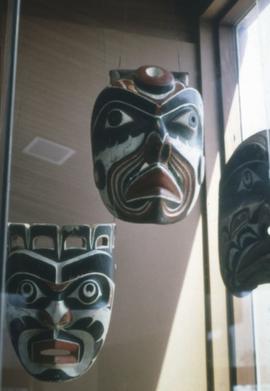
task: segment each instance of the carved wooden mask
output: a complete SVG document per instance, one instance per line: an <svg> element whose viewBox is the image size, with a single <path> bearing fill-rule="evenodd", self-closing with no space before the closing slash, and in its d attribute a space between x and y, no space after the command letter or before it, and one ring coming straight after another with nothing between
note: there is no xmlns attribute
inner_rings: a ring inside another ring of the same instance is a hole
<svg viewBox="0 0 270 391"><path fill-rule="evenodd" d="M8 295L7 304L7 316L9 330L13 345L19 359L26 370L34 377L41 380L57 382L74 379L86 372L93 363L104 342L109 326L114 293L112 251L114 244L114 225L74 226L64 226L60 228L54 225L38 224L9 224L9 253L7 265L6 290Z"/></svg>
<svg viewBox="0 0 270 391"><path fill-rule="evenodd" d="M224 281L229 290L236 295L242 295L252 290L260 284L270 282L270 194L268 138L270 135L269 131L264 130L246 139L235 151L226 166L220 182L219 227L219 246L221 273Z"/></svg>
<svg viewBox="0 0 270 391"><path fill-rule="evenodd" d="M104 89L97 98L93 111L91 133L95 181L105 205L114 216L130 222L166 224L181 220L189 213L197 198L204 175L203 124L203 104L199 92L193 88L187 87L187 73L171 73L160 67L154 66L143 66L136 70L123 70L111 71L111 86Z"/></svg>

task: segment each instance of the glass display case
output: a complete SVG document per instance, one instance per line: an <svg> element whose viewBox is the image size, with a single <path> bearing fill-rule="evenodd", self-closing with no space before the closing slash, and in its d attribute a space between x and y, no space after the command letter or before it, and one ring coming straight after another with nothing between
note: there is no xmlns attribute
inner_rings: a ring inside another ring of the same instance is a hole
<svg viewBox="0 0 270 391"><path fill-rule="evenodd" d="M270 0L200 1L193 4L179 0L122 1L8 0L1 3L0 53L1 121L1 268L1 386L4 391L54 391L78 387L82 390L105 391L186 391L198 389L208 391L266 391L270 387L269 284L264 283L246 295L234 295L222 280L219 229L219 183L230 159L239 145L250 136L270 126L269 42ZM135 195L142 194L141 184L148 190L141 197L150 204L162 182L168 191L158 195L168 201L166 210L172 213L176 194L179 200L196 188L199 196L181 220L166 224L122 221L108 201L117 192L113 186L102 194L106 177L120 185L119 210L126 205L138 214L142 208L136 197L124 205L123 199L129 194L130 182L147 172ZM91 134L91 117L95 118L94 129L102 121L103 137L93 137L96 152L92 155ZM136 150L143 137L153 130L167 134L147 141L147 147ZM204 135L204 148L200 145L200 162L195 155L200 124ZM204 110L203 115L198 97L195 103L184 90L201 92ZM126 154L130 171L139 170L131 179L123 176ZM149 167L158 156L158 170L151 178ZM195 159L198 167L196 176L187 169ZM177 147L184 159L177 160L173 154ZM110 171L119 153L119 168ZM165 173L165 166L169 166L176 179ZM168 101L174 106L162 111ZM133 73L143 66L144 74ZM177 106L172 99L179 93ZM119 70L117 82L113 71ZM122 88L118 97L113 91ZM103 110L109 118L102 120ZM270 152L270 139L266 149Z"/></svg>

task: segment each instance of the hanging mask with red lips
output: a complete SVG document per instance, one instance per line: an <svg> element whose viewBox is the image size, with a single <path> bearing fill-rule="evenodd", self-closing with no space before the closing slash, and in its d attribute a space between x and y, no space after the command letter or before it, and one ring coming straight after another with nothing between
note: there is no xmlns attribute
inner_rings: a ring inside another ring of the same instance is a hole
<svg viewBox="0 0 270 391"><path fill-rule="evenodd" d="M114 246L114 224L70 226L59 227L55 225L39 224L9 224L9 251L6 278L7 306L7 318L9 331L13 346L21 363L28 373L39 380L55 382L60 382L77 378L86 372L94 362L104 342L109 326L114 293L112 250Z"/></svg>
<svg viewBox="0 0 270 391"><path fill-rule="evenodd" d="M203 116L203 103L198 91L187 86L187 73L169 72L158 66L143 66L136 70L119 70L110 72L111 86L104 89L97 98L93 111L91 133L95 181L105 205L113 215L125 221L143 223L169 224L185 218L192 208L197 198L204 175Z"/></svg>

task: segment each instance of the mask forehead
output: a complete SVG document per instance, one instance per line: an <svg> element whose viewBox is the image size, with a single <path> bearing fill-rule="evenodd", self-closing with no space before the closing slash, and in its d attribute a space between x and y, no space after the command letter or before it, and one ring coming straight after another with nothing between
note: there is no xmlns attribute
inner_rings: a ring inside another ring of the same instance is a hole
<svg viewBox="0 0 270 391"><path fill-rule="evenodd" d="M111 87L105 88L98 97L93 110L91 132L94 167L95 181L105 204L112 214L124 220L132 222L165 224L175 222L184 218L191 210L196 200L204 174L203 129L203 106L200 94L194 89L187 86L188 78L187 73L171 73L160 67L152 66L144 66L134 71L120 70L111 72Z"/></svg>
<svg viewBox="0 0 270 391"><path fill-rule="evenodd" d="M31 375L39 379L49 381L63 381L73 379L83 374L94 362L104 342L108 330L114 293L112 250L114 246L114 224L108 224L58 227L54 225L38 224L9 224L9 255L7 265L7 280L6 287L8 295L7 309L9 329L14 348L22 364Z"/></svg>
<svg viewBox="0 0 270 391"><path fill-rule="evenodd" d="M64 226L61 228L55 225L39 224L25 225L27 224L9 224L9 260L7 268L7 279L16 272L25 271L39 275L51 282L61 283L67 281L66 276L70 274L72 279L72 272L68 273L67 270L76 269L78 276L82 271L89 272L100 271L112 277L112 267L111 256L114 245L114 224L102 224L94 226Z"/></svg>
<svg viewBox="0 0 270 391"><path fill-rule="evenodd" d="M269 281L268 276L269 252L270 238L267 230L270 225L270 209L269 198L270 194L269 177L269 165L267 135L267 131L261 131L245 140L236 150L227 164L221 179L219 195L220 199L219 212L219 247L221 271L224 282L231 291L237 295L241 295L253 289L258 285Z"/></svg>

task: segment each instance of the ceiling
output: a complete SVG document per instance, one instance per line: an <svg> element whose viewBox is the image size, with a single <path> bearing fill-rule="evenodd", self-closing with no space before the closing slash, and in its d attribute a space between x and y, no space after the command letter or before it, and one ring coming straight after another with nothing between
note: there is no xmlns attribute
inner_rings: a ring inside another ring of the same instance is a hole
<svg viewBox="0 0 270 391"><path fill-rule="evenodd" d="M172 70L189 71L192 86L196 86L198 78L196 50L196 20L195 16L187 18L177 13L174 1L152 1L114 0L69 1L24 0L23 4L19 48L15 124L12 163L10 222L42 222L58 224L84 224L111 222L115 221L105 208L94 185L89 132L91 112L97 93L108 84L108 71L119 66L132 68L151 63L158 64ZM118 269L115 274L116 294L109 334L102 352L94 367L77 383L82 390L91 389L101 391L167 391L174 388L166 383L168 379L175 385L181 381L184 390L206 387L203 264L199 202L186 220L170 226L138 225L117 221L115 260ZM35 137L42 137L74 149L75 153L60 167L24 154L23 150ZM46 384L36 382L23 372L8 342L6 346L5 377L5 386L34 388L38 390L47 389ZM166 357L172 358L166 374ZM57 389L66 389L72 385L58 385ZM173 329L176 334L175 340L170 340ZM172 357L167 354L169 345L172 349ZM50 384L50 390L56 386ZM195 370L199 377L194 377Z"/></svg>

